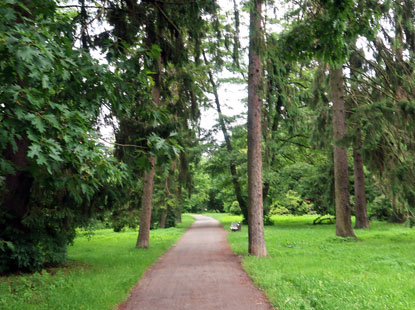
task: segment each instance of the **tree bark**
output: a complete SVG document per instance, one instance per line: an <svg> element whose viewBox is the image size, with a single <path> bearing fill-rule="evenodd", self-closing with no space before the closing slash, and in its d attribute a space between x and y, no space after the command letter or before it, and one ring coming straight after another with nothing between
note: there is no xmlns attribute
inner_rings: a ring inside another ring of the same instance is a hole
<svg viewBox="0 0 415 310"><path fill-rule="evenodd" d="M405 216L402 212L398 206L397 195L396 193L392 192L392 221L396 223L403 223L405 220Z"/></svg>
<svg viewBox="0 0 415 310"><path fill-rule="evenodd" d="M174 159L171 164L171 169L170 167L169 172L166 178L165 191L165 195L166 205L165 209L163 209L160 221L160 228L164 229L165 227L166 229L166 221L169 210L169 206L168 201L172 195L171 191L172 183L172 179L174 179L175 173L177 167L177 163ZM175 192L176 196L177 198L177 192L176 194Z"/></svg>
<svg viewBox="0 0 415 310"><path fill-rule="evenodd" d="M249 56L248 96L248 212L249 254L260 257L267 256L264 234L263 214L262 183L262 163L261 140L261 99L258 93L261 91L262 77L262 67L260 53L260 44L262 37L261 17L262 5L262 0L252 0L253 5L250 10L250 33Z"/></svg>
<svg viewBox="0 0 415 310"><path fill-rule="evenodd" d="M279 124L280 116L279 112L283 104L282 96L278 94L278 98L275 107L274 115L273 119L271 119L264 117L265 121L268 126L263 126L264 130L270 131L270 134L265 131L263 135L265 147L265 160L263 161L267 166L268 169L272 169L274 165L276 157L272 151L270 147L270 143L274 143ZM272 78L269 78L266 89L268 105L272 104L271 103L271 92L274 88L280 89L280 85L274 85ZM270 188L270 182L265 180L263 187L263 201L265 205L268 195ZM268 72L274 72L275 65L270 60L271 64ZM269 114L271 114L269 110Z"/></svg>
<svg viewBox="0 0 415 310"><path fill-rule="evenodd" d="M234 65L238 68L240 68L239 58L240 40L239 42L240 27L239 29L240 24L239 11L236 1L237 0L233 0L234 12L235 27L234 40L233 53L232 58L233 56Z"/></svg>
<svg viewBox="0 0 415 310"><path fill-rule="evenodd" d="M337 69L330 67L330 79L331 97L333 105L333 127L334 149L334 166L335 188L336 223L336 235L343 237L355 237L351 221L351 210L349 200L348 162L346 149L338 144L344 137L346 130L346 117L344 95L343 72L341 67Z"/></svg>
<svg viewBox="0 0 415 310"><path fill-rule="evenodd" d="M148 248L149 246L150 227L151 221L152 204L153 190L155 170L155 158L151 157L149 160L151 164L151 169L145 172L144 177L144 181L142 201L142 206L140 220L139 233L136 245L138 249L139 248Z"/></svg>
<svg viewBox="0 0 415 310"><path fill-rule="evenodd" d="M156 158L152 156L149 159L151 165L151 169L145 172L144 177L144 182L142 200L142 207L140 220L139 233L136 246L139 248L149 248L149 241L151 221L153 190L155 170L155 166ZM157 60L155 67L156 67L156 72L153 77L155 84L152 88L152 99L155 105L159 107L160 101L161 70L161 56Z"/></svg>
<svg viewBox="0 0 415 310"><path fill-rule="evenodd" d="M362 145L362 140L360 127L357 131L357 134L354 149L353 147L354 170L354 179L355 201L355 209L356 217L355 228L369 228L370 225L366 207L365 184L363 164Z"/></svg>
<svg viewBox="0 0 415 310"><path fill-rule="evenodd" d="M19 132L21 138L15 138L15 142L18 149L14 152L12 145L8 144L2 155L13 164L15 170L13 174L6 175L5 181L6 197L0 200L1 205L0 209L4 208L13 218L8 221L8 225L22 231L26 230L22 221L29 207L30 196L34 178L29 169L29 161L27 154L29 147L31 143L25 132ZM31 10L27 11L20 6L16 4L13 7L15 11L19 13L16 20L16 24L23 24L27 22L24 18L30 19L35 17ZM33 9L34 5L31 0L24 0L23 3L28 9ZM27 88L24 81L17 77L17 82L22 89Z"/></svg>
<svg viewBox="0 0 415 310"><path fill-rule="evenodd" d="M228 134L226 126L221 109L218 91L217 90L217 86L213 78L213 76L210 70L208 70L209 81L210 81L215 99L216 108L218 113L219 122L224 138L228 153L232 158L232 152L233 150L230 138ZM229 162L229 166L232 178L232 181L236 198L238 202L244 217L244 221L247 221L248 217L248 209L247 204L242 194L241 186L238 179L236 166L234 162L231 157ZM208 62L205 54L203 50L203 56L206 65Z"/></svg>
<svg viewBox="0 0 415 310"><path fill-rule="evenodd" d="M163 229L166 227L166 222L168 210L168 206L165 210L164 208L163 210L160 221L160 228Z"/></svg>
<svg viewBox="0 0 415 310"><path fill-rule="evenodd" d="M21 226L20 223L27 211L30 198L30 194L33 181L33 177L28 170L29 164L27 153L30 142L28 138L24 137L16 141L17 151L14 153L10 144L4 152L4 158L12 162L15 167L15 173L13 174L6 175L5 184L7 195L6 199L4 201L4 207L11 215L15 217L15 220L18 226Z"/></svg>
<svg viewBox="0 0 415 310"><path fill-rule="evenodd" d="M176 222L178 223L182 223L182 188L182 183L181 185L179 180L177 190L177 199L178 203L177 210L176 216L177 214Z"/></svg>

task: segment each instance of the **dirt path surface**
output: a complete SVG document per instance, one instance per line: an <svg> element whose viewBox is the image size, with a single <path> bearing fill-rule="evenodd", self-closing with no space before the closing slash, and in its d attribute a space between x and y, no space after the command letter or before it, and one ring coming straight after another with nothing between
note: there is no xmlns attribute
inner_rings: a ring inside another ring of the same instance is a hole
<svg viewBox="0 0 415 310"><path fill-rule="evenodd" d="M119 309L128 310L183 310L187 309L198 310L255 310L272 309L263 292L257 289L242 268L238 257L232 253L226 238L227 232L220 226L219 222L209 217L195 214L196 221L175 246L171 249L149 269L145 273L135 288L131 291L131 295L126 303L121 305Z"/></svg>

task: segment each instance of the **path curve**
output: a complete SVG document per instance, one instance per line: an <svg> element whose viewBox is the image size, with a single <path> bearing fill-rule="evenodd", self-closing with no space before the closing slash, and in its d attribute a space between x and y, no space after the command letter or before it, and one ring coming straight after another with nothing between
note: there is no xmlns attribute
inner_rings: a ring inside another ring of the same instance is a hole
<svg viewBox="0 0 415 310"><path fill-rule="evenodd" d="M188 309L197 310L266 310L272 309L267 300L264 293L256 288L241 266L240 260L237 255L233 254L226 239L227 232L217 221L212 218L200 215L194 215L196 221L175 245L147 271L133 289L129 298L125 304L120 305L119 309L126 310L184 310Z"/></svg>

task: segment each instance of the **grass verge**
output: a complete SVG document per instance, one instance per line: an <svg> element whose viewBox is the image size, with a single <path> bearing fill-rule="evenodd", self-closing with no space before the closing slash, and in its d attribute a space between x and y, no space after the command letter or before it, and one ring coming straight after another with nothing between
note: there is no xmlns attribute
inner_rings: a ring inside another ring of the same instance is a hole
<svg viewBox="0 0 415 310"><path fill-rule="evenodd" d="M95 310L112 309L127 298L129 291L139 279L147 268L151 265L168 249L177 241L194 220L191 216L184 215L182 224L175 228L152 230L150 236L150 249L146 250L134 248L138 232L131 231L115 233L111 230L98 230L91 237L85 236L78 236L75 240L74 245L69 247L68 254L70 261L67 267L47 270L35 274L15 275L0 278L0 309L17 310L34 309L38 310L55 309L63 310L68 309L76 309Z"/></svg>
<svg viewBox="0 0 415 310"><path fill-rule="evenodd" d="M313 217L278 216L273 218L274 226L265 226L266 243L270 258L259 258L248 256L247 227L243 226L241 233L232 233L227 236L234 252L243 256L243 266L258 287L264 290L275 309L287 310L310 309L340 309L344 310L353 309L406 309L415 309L415 230L401 225L382 222L372 222L370 229L355 230L358 240L335 237L335 225L311 225ZM228 231L231 221L240 221L241 218L224 214L205 214L217 218Z"/></svg>

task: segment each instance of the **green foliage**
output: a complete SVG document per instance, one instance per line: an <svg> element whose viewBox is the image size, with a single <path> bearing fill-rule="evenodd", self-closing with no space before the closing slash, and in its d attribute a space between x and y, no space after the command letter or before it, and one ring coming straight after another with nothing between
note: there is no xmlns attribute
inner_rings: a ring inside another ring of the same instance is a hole
<svg viewBox="0 0 415 310"><path fill-rule="evenodd" d="M135 229L139 226L140 220L140 216L139 209L138 207L134 208L128 208L128 207L124 209L121 208L113 211L109 220L112 228L113 228L114 232L119 232L123 231L126 227L133 229Z"/></svg>
<svg viewBox="0 0 415 310"><path fill-rule="evenodd" d="M367 207L368 211L369 218L371 219L375 219L381 221L386 221L391 219L392 217L392 201L384 196L379 196L369 203Z"/></svg>
<svg viewBox="0 0 415 310"><path fill-rule="evenodd" d="M156 229L160 228L160 223L163 211L165 211L165 209L161 207L157 208L157 207L152 211L152 216L151 229ZM176 227L177 213L175 208L168 208L167 211L166 221L165 224L165 228Z"/></svg>
<svg viewBox="0 0 415 310"><path fill-rule="evenodd" d="M64 15L52 15L53 9L38 16L33 15L34 20L26 19L21 23L17 7L3 2L0 9L11 14L0 15L0 85L0 152L8 155L0 159L0 175L4 181L14 174L25 175L29 185L27 189L29 198L24 207L23 216L9 207L15 202L6 202L9 193L1 198L0 220L1 226L0 239L13 244L13 248L3 248L0 252L0 273L15 270L33 271L38 269L45 263L55 264L66 260L66 245L74 239L76 227L86 225L90 219L96 217L107 209L113 207L128 176L124 166L108 155L107 150L100 144L94 129L101 105L114 97L113 87L116 82L110 71L82 51L74 48L72 40L75 29ZM27 164L19 163L15 158L22 152ZM2 181L0 192L7 192L7 183Z"/></svg>
<svg viewBox="0 0 415 310"><path fill-rule="evenodd" d="M55 309L81 309L86 308L92 310L114 309L117 305L126 300L132 287L152 264L179 239L194 220L191 216L184 215L182 224L177 227L164 230L153 230L150 234L151 247L146 250L134 248L137 235L136 231L128 230L121 233L115 233L109 230L96 230L92 236L80 234L74 241L74 245L69 247L68 254L70 260L68 264L61 268L49 268L33 274L25 274L0 277L0 309L23 310L36 309L40 310Z"/></svg>
<svg viewBox="0 0 415 310"><path fill-rule="evenodd" d="M320 1L305 3L305 6L300 9L292 11L292 15L300 18L292 19L289 30L282 35L280 46L284 54L293 59L311 59L316 58L325 62L329 62L336 65L345 63L350 52L351 43L360 35L368 37L369 39L374 38L377 27L377 20L380 16L377 6L366 5L364 1L358 3L353 0L342 0L340 1Z"/></svg>
<svg viewBox="0 0 415 310"><path fill-rule="evenodd" d="M285 195L283 199L274 203L270 209L270 215L302 215L311 213L313 209L313 205L308 201L303 200L298 193L290 189Z"/></svg>
<svg viewBox="0 0 415 310"><path fill-rule="evenodd" d="M239 205L238 201L233 201L231 205L229 206L228 211L224 210L227 212L231 213L233 215L241 215L242 213L242 211Z"/></svg>
<svg viewBox="0 0 415 310"><path fill-rule="evenodd" d="M271 206L269 214L272 215L290 215L291 213L289 209L284 206L280 203L277 202Z"/></svg>
<svg viewBox="0 0 415 310"><path fill-rule="evenodd" d="M332 165L330 162L316 161L314 165L302 162L287 165L280 170L276 176L275 181L275 187L271 188L271 197L277 201L274 204L274 209L278 206L283 208L275 214L287 214L284 208L291 203L284 201L288 192L293 190L304 201L309 201L314 211L319 214L327 214L333 211L333 207L332 190L333 186ZM305 213L310 212L304 210Z"/></svg>
<svg viewBox="0 0 415 310"><path fill-rule="evenodd" d="M266 214L265 216L264 214L264 218L263 221L265 226L270 226L274 225L274 223L272 219L272 216L270 214Z"/></svg>

